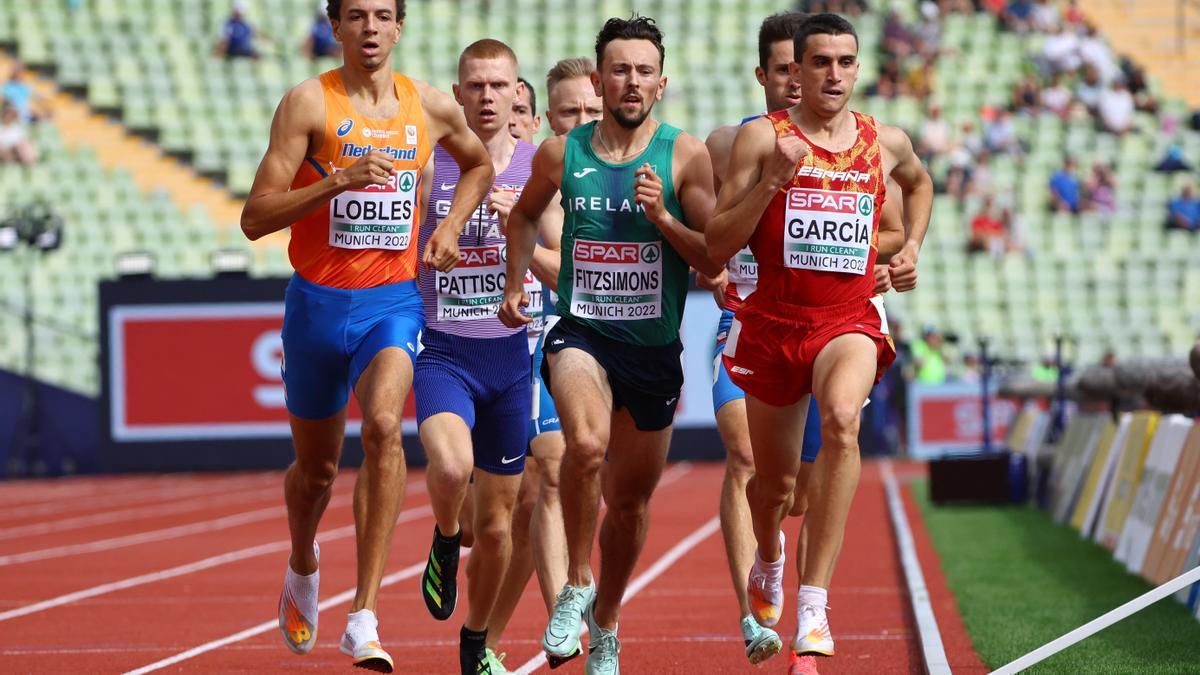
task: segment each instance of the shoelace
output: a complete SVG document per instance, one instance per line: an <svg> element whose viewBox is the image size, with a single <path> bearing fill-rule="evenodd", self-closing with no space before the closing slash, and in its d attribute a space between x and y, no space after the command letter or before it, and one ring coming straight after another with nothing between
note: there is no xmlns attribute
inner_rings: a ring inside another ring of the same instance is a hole
<svg viewBox="0 0 1200 675"><path fill-rule="evenodd" d="M556 607L551 620L552 626L564 631L574 623L573 614L582 613L575 605L582 599L583 591L567 584L557 597Z"/></svg>
<svg viewBox="0 0 1200 675"><path fill-rule="evenodd" d="M598 630L594 632L592 639L595 643L594 651L599 653L599 658L605 662L613 661L617 659L620 648L620 643L614 631L602 630Z"/></svg>

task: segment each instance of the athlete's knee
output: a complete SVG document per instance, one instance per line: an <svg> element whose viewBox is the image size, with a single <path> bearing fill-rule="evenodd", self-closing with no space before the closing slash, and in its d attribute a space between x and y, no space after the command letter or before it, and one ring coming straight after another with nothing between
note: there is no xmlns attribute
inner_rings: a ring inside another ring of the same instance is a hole
<svg viewBox="0 0 1200 675"><path fill-rule="evenodd" d="M571 462L576 468L590 472L599 470L603 463L608 443L608 434L598 431L586 430L572 434L567 437L567 452L571 457Z"/></svg>
<svg viewBox="0 0 1200 675"><path fill-rule="evenodd" d="M475 546L492 549L497 549L502 547L510 541L512 529L511 524L512 511L505 509L497 509L487 514L481 514L477 517L474 529Z"/></svg>
<svg viewBox="0 0 1200 675"><path fill-rule="evenodd" d="M748 501L761 508L775 508L789 503L795 490L795 477L784 472L772 475L766 474L756 474L749 479L746 490Z"/></svg>
<svg viewBox="0 0 1200 675"><path fill-rule="evenodd" d="M619 518L626 521L636 521L644 519L647 515L650 497L650 493L643 490L626 488L611 494L605 494L605 503L610 513Z"/></svg>
<svg viewBox="0 0 1200 675"><path fill-rule="evenodd" d="M560 461L542 461L542 466L540 470L540 474L539 499L545 499L546 494L550 494L557 499L561 466Z"/></svg>
<svg viewBox="0 0 1200 675"><path fill-rule="evenodd" d="M378 412L364 419L361 429L361 436L364 452L367 456L400 452L402 423L401 416L397 413L389 411Z"/></svg>
<svg viewBox="0 0 1200 675"><path fill-rule="evenodd" d="M836 402L831 404L821 412L821 418L823 441L823 449L848 448L856 446L860 423L861 407L849 402Z"/></svg>
<svg viewBox="0 0 1200 675"><path fill-rule="evenodd" d="M754 474L754 462L751 450L748 444L743 444L739 442L735 442L726 446L726 478L742 485Z"/></svg>
<svg viewBox="0 0 1200 675"><path fill-rule="evenodd" d="M293 466L294 475L299 478L298 485L307 495L313 496L322 494L331 489L337 474L337 462L331 461L296 463Z"/></svg>
<svg viewBox="0 0 1200 675"><path fill-rule="evenodd" d="M469 462L443 461L431 465L426 477L427 487L433 494L453 494L467 486L472 475L473 465Z"/></svg>

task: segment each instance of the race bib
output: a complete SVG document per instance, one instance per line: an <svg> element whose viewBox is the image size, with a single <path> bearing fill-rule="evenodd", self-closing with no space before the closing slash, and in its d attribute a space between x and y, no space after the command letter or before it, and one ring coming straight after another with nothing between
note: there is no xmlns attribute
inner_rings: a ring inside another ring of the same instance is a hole
<svg viewBox="0 0 1200 675"><path fill-rule="evenodd" d="M574 273L572 281L571 312L575 317L614 321L621 321L659 318L661 314L662 296L662 242L629 243L622 242L576 241L573 250Z"/></svg>
<svg viewBox="0 0 1200 675"><path fill-rule="evenodd" d="M750 285L756 285L758 278L758 264L750 248L747 246L738 251L727 265L729 282L733 284Z"/></svg>
<svg viewBox="0 0 1200 675"><path fill-rule="evenodd" d="M787 193L783 247L784 265L788 268L862 275L866 273L875 216L875 195L868 193L835 191L793 187Z"/></svg>
<svg viewBox="0 0 1200 675"><path fill-rule="evenodd" d="M457 266L449 272L438 271L436 277L437 309L437 321L467 321L490 318L496 316L504 295L506 254L504 245L460 248L460 260Z"/></svg>
<svg viewBox="0 0 1200 675"><path fill-rule="evenodd" d="M529 304L524 313L531 319L531 323L527 325L528 334L532 337L540 334L544 328L544 288L542 283L536 279L532 271L526 271L523 288L530 298Z"/></svg>
<svg viewBox="0 0 1200 675"><path fill-rule="evenodd" d="M399 251L409 248L417 212L417 172L410 170L394 173L384 185L371 185L355 190L349 190L336 195L330 203L329 216L329 245L345 249L377 249Z"/></svg>

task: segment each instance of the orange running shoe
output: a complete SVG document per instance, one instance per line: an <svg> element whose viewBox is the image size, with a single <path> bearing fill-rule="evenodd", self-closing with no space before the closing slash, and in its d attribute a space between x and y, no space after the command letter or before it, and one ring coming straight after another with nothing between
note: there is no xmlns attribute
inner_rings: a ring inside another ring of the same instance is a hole
<svg viewBox="0 0 1200 675"><path fill-rule="evenodd" d="M762 562L756 549L754 563L750 571L747 586L747 591L752 613L755 619L761 626L770 628L777 624L781 617L783 606L782 583L786 556L783 552L785 540L782 530L779 534L781 554L778 560L771 563Z"/></svg>
<svg viewBox="0 0 1200 675"><path fill-rule="evenodd" d="M296 574L291 568L289 563L283 588L280 595L278 620L284 643L294 653L301 655L309 653L316 644L317 628L317 588L312 588L312 597L304 597L301 590L301 597L297 597L295 588L303 589L309 580ZM319 560L319 548L314 541L314 553ZM319 577L315 577L314 586L319 583Z"/></svg>
<svg viewBox="0 0 1200 675"><path fill-rule="evenodd" d="M788 675L819 675L816 662L816 657L810 654L800 655L790 651Z"/></svg>

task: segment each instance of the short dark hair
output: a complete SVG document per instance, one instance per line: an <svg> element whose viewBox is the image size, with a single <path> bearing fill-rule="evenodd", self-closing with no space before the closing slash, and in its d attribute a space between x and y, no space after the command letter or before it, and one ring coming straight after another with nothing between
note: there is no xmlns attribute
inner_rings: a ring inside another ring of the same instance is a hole
<svg viewBox="0 0 1200 675"><path fill-rule="evenodd" d="M537 114L536 98L536 91L533 85L525 78L518 76L518 83L523 84L529 93L531 113L535 115Z"/></svg>
<svg viewBox="0 0 1200 675"><path fill-rule="evenodd" d="M801 12L782 12L767 17L761 24L758 35L758 45L759 65L764 71L767 69L772 47L777 42L785 40L791 41L798 32L809 15Z"/></svg>
<svg viewBox="0 0 1200 675"><path fill-rule="evenodd" d="M809 16L803 23L799 30L794 36L794 61L801 62L808 37L812 35L830 35L834 36L847 34L853 36L857 47L858 41L857 33L851 23L839 15L830 13L822 13Z"/></svg>
<svg viewBox="0 0 1200 675"><path fill-rule="evenodd" d="M335 20L340 21L340 13L342 5L342 0L327 0L326 14L331 21ZM396 7L395 12L397 20L404 20L406 11L406 0L395 0Z"/></svg>
<svg viewBox="0 0 1200 675"><path fill-rule="evenodd" d="M596 47L597 66L602 65L604 52L607 46L611 41L619 39L634 40L647 40L656 46L660 55L660 72L665 62L665 49L662 42L663 36L655 21L651 17L640 16L635 13L630 19L610 18L597 36Z"/></svg>

